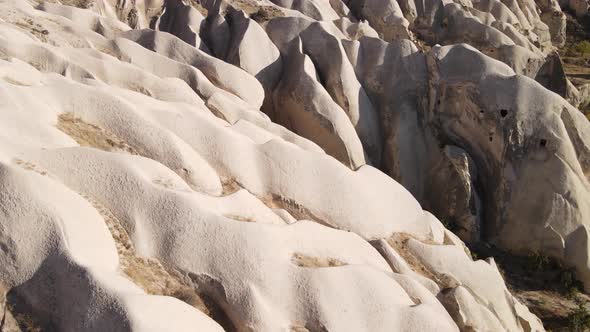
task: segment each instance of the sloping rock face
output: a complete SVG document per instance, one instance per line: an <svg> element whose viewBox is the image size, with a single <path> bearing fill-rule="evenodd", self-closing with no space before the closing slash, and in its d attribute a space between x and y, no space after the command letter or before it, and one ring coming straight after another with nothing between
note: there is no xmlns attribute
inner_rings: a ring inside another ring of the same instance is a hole
<svg viewBox="0 0 590 332"><path fill-rule="evenodd" d="M442 224L435 214L468 243L486 239L513 251L539 251L559 258L577 269L578 277L590 287L589 247L590 199L590 123L564 99L544 86L563 77L558 57L549 54L563 38L563 15L556 4L527 2L449 2L304 0L296 1L128 1L100 0L76 3L0 0L0 312L1 330L26 326L12 299L44 330L84 331L544 331L541 322L509 292L493 259L474 261L461 239ZM418 46L424 41L440 44L427 51Z"/></svg>

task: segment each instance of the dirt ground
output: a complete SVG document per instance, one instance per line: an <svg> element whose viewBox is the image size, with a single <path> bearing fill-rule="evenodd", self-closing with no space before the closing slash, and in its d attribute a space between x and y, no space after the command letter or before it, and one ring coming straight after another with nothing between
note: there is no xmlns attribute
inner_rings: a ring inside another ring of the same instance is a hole
<svg viewBox="0 0 590 332"><path fill-rule="evenodd" d="M577 331L575 322L580 320L580 312L590 323L590 313L586 308L590 309L590 296L583 293L581 283L574 278L574 271L563 266L555 260L533 253L521 256L508 253L488 244L483 244L471 249L478 259L483 259L493 256L503 276L510 291L535 314L542 320L547 331Z"/></svg>

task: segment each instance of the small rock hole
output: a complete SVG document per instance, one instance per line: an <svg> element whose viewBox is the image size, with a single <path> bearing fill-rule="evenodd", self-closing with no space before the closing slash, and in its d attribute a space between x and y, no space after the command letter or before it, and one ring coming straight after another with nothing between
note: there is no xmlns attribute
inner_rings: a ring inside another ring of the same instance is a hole
<svg viewBox="0 0 590 332"><path fill-rule="evenodd" d="M500 114L503 118L507 116L508 112L509 111L505 109L501 109L500 112Z"/></svg>
<svg viewBox="0 0 590 332"><path fill-rule="evenodd" d="M545 139L541 139L540 142L540 146L542 147L546 147L547 143L547 140Z"/></svg>

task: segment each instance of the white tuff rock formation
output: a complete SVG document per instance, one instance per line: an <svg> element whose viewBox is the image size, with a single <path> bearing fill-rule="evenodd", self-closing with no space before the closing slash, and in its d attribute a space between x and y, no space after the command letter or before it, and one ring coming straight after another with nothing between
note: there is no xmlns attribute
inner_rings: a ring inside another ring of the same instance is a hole
<svg viewBox="0 0 590 332"><path fill-rule="evenodd" d="M92 0L66 1L0 0L0 301L0 330L19 329L15 322L24 318L8 299L15 299L34 322L50 331L488 331L545 331L540 321L509 292L493 259L473 261L464 243L432 214L456 224L456 233L469 243L485 239L513 251L541 251L575 267L579 278L590 288L589 234L590 218L590 123L566 100L568 83L553 47L565 41L565 18L555 1L466 0L462 1L356 0L204 0L199 2ZM417 39L438 45L427 51L416 45Z"/></svg>

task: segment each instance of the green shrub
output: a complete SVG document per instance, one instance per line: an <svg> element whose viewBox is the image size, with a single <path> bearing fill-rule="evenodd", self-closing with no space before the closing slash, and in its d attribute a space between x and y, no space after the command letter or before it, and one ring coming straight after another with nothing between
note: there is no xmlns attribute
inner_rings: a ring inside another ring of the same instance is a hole
<svg viewBox="0 0 590 332"><path fill-rule="evenodd" d="M538 252L532 252L528 257L529 260L528 263L530 269L538 271L546 269L549 265L551 261L549 257Z"/></svg>
<svg viewBox="0 0 590 332"><path fill-rule="evenodd" d="M573 46L574 51L582 55L590 55L590 41L585 40L578 43Z"/></svg>
<svg viewBox="0 0 590 332"><path fill-rule="evenodd" d="M567 317L567 320L569 331L576 332L581 332L585 331L590 328L590 314L586 307L586 303L581 302L583 303L579 303L578 308Z"/></svg>
<svg viewBox="0 0 590 332"><path fill-rule="evenodd" d="M581 282L575 278L575 271L572 267L567 269L561 269L559 276L559 283L565 292L566 297L571 298L576 298L577 294L584 288Z"/></svg>

